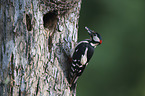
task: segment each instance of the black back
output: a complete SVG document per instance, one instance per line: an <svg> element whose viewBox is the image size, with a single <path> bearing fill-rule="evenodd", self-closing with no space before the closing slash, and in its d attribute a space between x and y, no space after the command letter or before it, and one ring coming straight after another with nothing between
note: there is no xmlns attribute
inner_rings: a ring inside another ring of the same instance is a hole
<svg viewBox="0 0 145 96"><path fill-rule="evenodd" d="M91 58L94 52L94 47L89 44L91 43L85 43L83 42L79 44L75 49L76 50L74 51L78 50L76 53L75 51L73 55L72 58L74 60L80 60L81 59L81 55L78 54L86 54L84 53L87 47L88 49L87 55L88 59L87 61L88 63Z"/></svg>

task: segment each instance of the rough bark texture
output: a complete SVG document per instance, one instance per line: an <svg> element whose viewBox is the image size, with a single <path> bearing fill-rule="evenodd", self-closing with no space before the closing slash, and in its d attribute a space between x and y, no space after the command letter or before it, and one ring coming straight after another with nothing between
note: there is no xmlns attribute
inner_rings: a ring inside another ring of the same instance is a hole
<svg viewBox="0 0 145 96"><path fill-rule="evenodd" d="M68 68L69 64L66 56L61 49L64 48L69 56L77 41L77 37L79 12L81 3L81 0L22 0L2 0L0 3L0 96L14 96L23 95L32 96L36 95L41 96L65 96L76 95L75 91L71 92L69 86L67 79Z"/></svg>

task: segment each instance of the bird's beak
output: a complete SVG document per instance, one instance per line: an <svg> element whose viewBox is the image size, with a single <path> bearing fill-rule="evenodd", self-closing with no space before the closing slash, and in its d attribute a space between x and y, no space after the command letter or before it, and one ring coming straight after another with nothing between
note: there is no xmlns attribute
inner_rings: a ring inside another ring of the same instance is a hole
<svg viewBox="0 0 145 96"><path fill-rule="evenodd" d="M88 31L88 32L90 36L92 36L94 32L94 31L90 29L87 27L84 28Z"/></svg>

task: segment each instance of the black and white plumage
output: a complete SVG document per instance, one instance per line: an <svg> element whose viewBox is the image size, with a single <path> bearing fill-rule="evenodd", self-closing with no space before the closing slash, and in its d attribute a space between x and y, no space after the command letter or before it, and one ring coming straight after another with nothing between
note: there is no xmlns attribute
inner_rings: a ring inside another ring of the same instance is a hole
<svg viewBox="0 0 145 96"><path fill-rule="evenodd" d="M89 39L87 39L78 43L77 46L76 46L72 56L72 62L70 68L69 77L70 79L71 89L74 89L75 88L78 77L81 76L81 75L83 72L88 63L92 56L94 52L94 48L98 45L100 45L102 42L101 36L97 33L93 31L86 27L85 27L89 34L91 38Z"/></svg>

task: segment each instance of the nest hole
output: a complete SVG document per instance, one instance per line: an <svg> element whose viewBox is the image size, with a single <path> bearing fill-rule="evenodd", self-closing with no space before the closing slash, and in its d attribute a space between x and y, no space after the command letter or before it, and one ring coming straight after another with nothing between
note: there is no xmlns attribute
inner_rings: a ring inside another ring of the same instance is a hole
<svg viewBox="0 0 145 96"><path fill-rule="evenodd" d="M49 12L43 16L43 24L44 22L43 26L44 24L44 28L47 28L51 30L52 29L56 27L57 23L57 16L56 12Z"/></svg>

